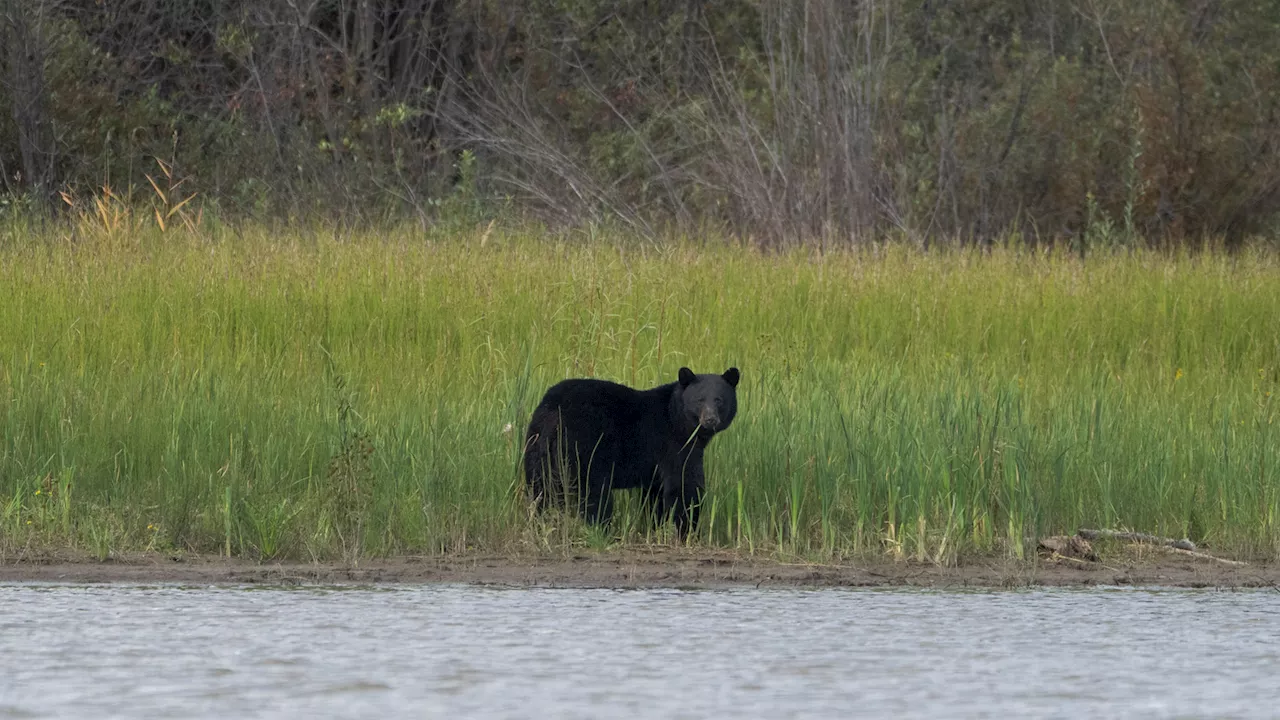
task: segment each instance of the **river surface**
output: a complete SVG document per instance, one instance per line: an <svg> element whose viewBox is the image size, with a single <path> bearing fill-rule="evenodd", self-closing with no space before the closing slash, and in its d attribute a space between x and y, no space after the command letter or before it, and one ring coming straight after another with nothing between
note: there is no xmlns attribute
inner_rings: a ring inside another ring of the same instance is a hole
<svg viewBox="0 0 1280 720"><path fill-rule="evenodd" d="M966 592L879 590L570 590L427 586L292 588L0 584L0 717L185 717L645 718L934 717L1280 717L1280 592L1188 590L1045 590Z"/></svg>

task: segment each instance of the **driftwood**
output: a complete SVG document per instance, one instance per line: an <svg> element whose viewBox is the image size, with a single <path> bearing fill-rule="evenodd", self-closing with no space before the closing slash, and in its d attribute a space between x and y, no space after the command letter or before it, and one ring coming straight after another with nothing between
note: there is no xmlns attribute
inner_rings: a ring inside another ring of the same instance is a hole
<svg viewBox="0 0 1280 720"><path fill-rule="evenodd" d="M1080 561L1097 561L1098 558L1089 542L1077 534L1073 536L1054 536L1041 539L1038 544L1039 547L1063 558Z"/></svg>
<svg viewBox="0 0 1280 720"><path fill-rule="evenodd" d="M1195 544L1188 539L1178 539L1165 538L1144 533L1109 530L1096 530L1083 528L1078 530L1078 535L1086 540L1109 539L1115 539L1160 545L1194 553L1196 549Z"/></svg>
<svg viewBox="0 0 1280 720"><path fill-rule="evenodd" d="M1038 547L1049 552L1053 558L1068 560L1079 563L1086 561L1097 562L1098 558L1089 541L1101 539L1112 539L1136 543L1146 543L1166 551L1195 558L1233 566L1247 566L1246 562L1231 560L1197 551L1195 544L1188 539L1178 539L1165 538L1144 533L1112 530L1082 529L1072 536L1054 536L1041 539L1038 543Z"/></svg>

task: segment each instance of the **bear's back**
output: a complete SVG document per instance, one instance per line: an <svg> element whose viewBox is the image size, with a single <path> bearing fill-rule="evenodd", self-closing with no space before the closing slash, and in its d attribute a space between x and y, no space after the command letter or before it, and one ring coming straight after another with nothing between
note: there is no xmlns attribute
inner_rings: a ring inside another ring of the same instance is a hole
<svg viewBox="0 0 1280 720"><path fill-rule="evenodd" d="M546 411L559 411L565 422L574 424L588 423L602 430L611 427L631 425L646 416L661 411L665 404L659 396L663 388L641 391L613 382L599 379L569 379L556 384L547 391L539 405L539 409Z"/></svg>

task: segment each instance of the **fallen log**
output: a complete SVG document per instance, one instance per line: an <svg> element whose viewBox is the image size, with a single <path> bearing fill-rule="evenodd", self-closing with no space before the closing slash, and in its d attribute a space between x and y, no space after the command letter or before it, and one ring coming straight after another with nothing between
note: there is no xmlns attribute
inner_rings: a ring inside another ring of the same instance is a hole
<svg viewBox="0 0 1280 720"><path fill-rule="evenodd" d="M1161 545L1184 551L1195 552L1197 548L1193 542L1185 538L1181 540L1156 536L1144 533L1110 530L1097 530L1080 528L1077 534L1081 537L1088 540L1107 539L1115 539Z"/></svg>

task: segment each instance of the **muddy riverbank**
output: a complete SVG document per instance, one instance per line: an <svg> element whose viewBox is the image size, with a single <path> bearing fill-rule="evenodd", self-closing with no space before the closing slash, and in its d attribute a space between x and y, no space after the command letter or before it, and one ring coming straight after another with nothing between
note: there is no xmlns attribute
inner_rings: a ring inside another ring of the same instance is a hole
<svg viewBox="0 0 1280 720"><path fill-rule="evenodd" d="M102 560L72 553L30 553L0 558L0 582L282 584L303 583L461 583L525 587L616 588L766 586L809 587L999 587L1125 585L1184 587L1280 587L1280 563L1233 566L1146 548L1090 563L1040 557L1029 561L991 558L967 560L956 566L874 559L834 563L788 562L723 551L645 547L558 555L491 555L408 556L366 560L355 563L260 562L183 554L134 554Z"/></svg>

